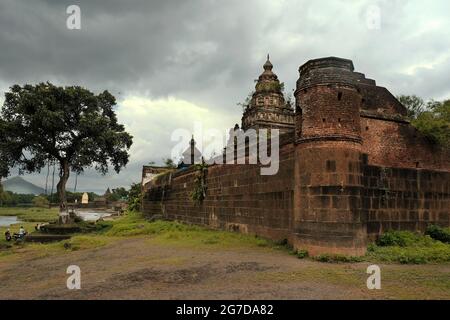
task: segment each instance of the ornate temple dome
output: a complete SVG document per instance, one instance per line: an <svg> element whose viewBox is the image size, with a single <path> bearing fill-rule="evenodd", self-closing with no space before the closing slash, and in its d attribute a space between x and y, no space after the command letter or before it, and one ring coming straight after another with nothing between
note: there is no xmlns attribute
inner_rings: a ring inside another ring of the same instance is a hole
<svg viewBox="0 0 450 320"><path fill-rule="evenodd" d="M269 59L269 55L267 55L267 60L263 66L264 71L263 72L259 77L257 83L255 87L255 93L262 92L272 92L282 94L281 89L282 89L280 83L276 74L272 72L273 66Z"/></svg>
<svg viewBox="0 0 450 320"><path fill-rule="evenodd" d="M242 127L244 131L250 128L279 128L285 131L290 131L294 125L293 111L289 103L286 103L283 92L283 85L279 80L276 74L272 71L273 66L267 54L267 59L263 66L264 71L262 73L259 77L255 86L255 90L248 105L246 107L242 119Z"/></svg>

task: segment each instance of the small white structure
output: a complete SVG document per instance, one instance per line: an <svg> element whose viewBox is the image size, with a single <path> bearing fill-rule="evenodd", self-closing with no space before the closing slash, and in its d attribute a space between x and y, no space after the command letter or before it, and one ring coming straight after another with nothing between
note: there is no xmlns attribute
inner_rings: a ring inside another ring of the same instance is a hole
<svg viewBox="0 0 450 320"><path fill-rule="evenodd" d="M81 201L82 204L88 204L89 200L88 194L86 192L84 193L83 193Z"/></svg>

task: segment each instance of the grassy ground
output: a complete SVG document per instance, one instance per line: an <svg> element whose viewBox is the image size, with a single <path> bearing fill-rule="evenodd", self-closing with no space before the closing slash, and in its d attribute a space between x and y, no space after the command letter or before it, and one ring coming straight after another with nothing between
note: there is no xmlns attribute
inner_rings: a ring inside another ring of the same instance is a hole
<svg viewBox="0 0 450 320"><path fill-rule="evenodd" d="M19 221L34 222L50 222L55 220L58 216L58 208L40 208L32 207L28 208L14 207L0 207L0 216L17 216Z"/></svg>
<svg viewBox="0 0 450 320"><path fill-rule="evenodd" d="M102 222L97 223L97 233L73 236L70 240L54 244L36 245L41 250L46 247L51 250L59 247L74 250L102 246L110 242L124 237L151 236L152 242L160 244L215 248L222 249L244 247L265 247L274 250L281 250L299 257L309 259L307 252L302 250L296 252L284 245L258 237L242 234L208 229L203 227L175 222L162 221L148 222L138 213L131 212L126 216L114 221ZM409 232L395 232L385 236L380 243L369 245L368 252L365 257L355 257L336 255L321 255L311 259L321 262L376 262L410 264L437 263L445 263L450 262L450 244L446 244L429 237ZM55 220L58 215L57 209L26 208L0 208L0 215L16 215L24 222L20 224L32 231L36 222L46 222ZM11 227L10 229L19 228L19 224ZM1 227L0 232L4 232L5 227Z"/></svg>
<svg viewBox="0 0 450 320"><path fill-rule="evenodd" d="M295 254L300 258L307 258L307 252L300 251L296 252L285 246L272 241L252 236L222 231L216 231L197 226L188 225L175 222L159 221L151 223L144 220L140 214L133 213L120 220L104 224L104 229L102 233L106 236L125 236L148 235L153 236L153 241L163 244L201 246L205 244L209 247L232 248L239 246L255 246L287 251L291 254ZM422 235L400 231L400 239L406 239L404 243L390 245L386 244L382 245L371 244L365 257L354 257L335 255L321 255L312 259L322 262L376 262L410 264L437 263L450 262L450 244L446 244Z"/></svg>
<svg viewBox="0 0 450 320"><path fill-rule="evenodd" d="M94 299L98 298L175 299L183 298L196 299L396 299L450 299L450 263L436 263L448 259L410 260L400 261L399 257L411 255L429 255L437 246L447 254L449 249L448 245L442 246L431 239L424 237L407 244L387 246L372 246L367 256L357 259L349 257L296 258L300 255L284 245L256 237L237 233L210 230L202 227L164 221L148 222L136 212L116 220L98 223L95 233L74 235L70 240L48 244L35 244L15 245L8 249L0 251L0 281L7 290L2 298L32 298L51 299L55 298ZM71 264L79 264L83 271L83 289L78 292L69 292L65 287L66 274L64 269ZM382 269L382 290L368 290L366 286L366 267L375 262ZM397 262L422 264L403 265ZM432 248L423 252L417 248ZM53 217L47 211L43 216ZM330 262L340 263L322 263L315 260Z"/></svg>
<svg viewBox="0 0 450 320"><path fill-rule="evenodd" d="M17 216L20 222L9 227L12 233L19 231L20 226L22 226L29 232L33 231L36 224L41 223L51 222L57 220L58 216L58 209L56 208L48 209L50 208L37 208L33 207L29 208L13 207L0 207L0 216ZM7 227L0 227L0 246L7 243L4 237L4 232L6 231ZM2 254L0 251L0 255Z"/></svg>
<svg viewBox="0 0 450 320"><path fill-rule="evenodd" d="M202 227L164 221L147 222L140 214L130 213L125 217L112 221L98 223L96 233L74 235L70 240L48 244L35 244L15 245L11 248L0 251L0 281L7 289L3 298L40 298L44 299L61 298L125 298L176 299L180 298L199 299L280 299L363 299L367 298L400 299L450 299L450 282L449 245L438 242L428 237L412 235L416 238L413 242L372 245L366 257L325 256L310 258L300 252L295 252L286 246L253 236L230 232L210 230ZM83 290L76 293L66 291L65 284L65 268L71 264L79 264L83 271ZM367 290L366 285L366 267L371 264L378 264L382 271L382 290ZM19 283L26 284L26 290L14 290L20 287ZM318 261L339 263L323 263Z"/></svg>
<svg viewBox="0 0 450 320"><path fill-rule="evenodd" d="M203 227L175 222L162 221L148 222L138 213L129 213L126 217L112 222L102 222L103 230L99 233L110 237L120 237L141 236L143 235L152 236L152 241L160 243L166 243L174 245L204 246L225 248L229 248L243 246L250 246L267 247L275 245L271 241L257 237L236 233L207 229Z"/></svg>

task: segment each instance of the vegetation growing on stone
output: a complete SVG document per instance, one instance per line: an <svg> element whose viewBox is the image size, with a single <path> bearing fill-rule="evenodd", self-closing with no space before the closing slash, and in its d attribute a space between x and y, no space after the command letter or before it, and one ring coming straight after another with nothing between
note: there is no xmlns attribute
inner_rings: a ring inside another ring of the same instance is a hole
<svg viewBox="0 0 450 320"><path fill-rule="evenodd" d="M196 202L197 203L202 203L206 196L207 187L206 182L206 177L208 169L208 167L202 158L202 163L198 164L195 165L196 173L195 175L194 186L191 196L192 200Z"/></svg>

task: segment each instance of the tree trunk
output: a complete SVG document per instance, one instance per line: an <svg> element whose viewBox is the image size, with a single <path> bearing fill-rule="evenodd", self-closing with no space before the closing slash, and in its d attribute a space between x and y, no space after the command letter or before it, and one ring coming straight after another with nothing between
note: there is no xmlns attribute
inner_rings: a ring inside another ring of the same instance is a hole
<svg viewBox="0 0 450 320"><path fill-rule="evenodd" d="M4 192L3 187L1 180L1 176L0 179L0 206L3 206L3 190Z"/></svg>
<svg viewBox="0 0 450 320"><path fill-rule="evenodd" d="M57 184L57 190L59 198L60 208L60 213L61 213L67 210L66 188L66 184L69 178L70 170L68 161L64 158L60 163L60 173L59 175L60 179L58 183Z"/></svg>

